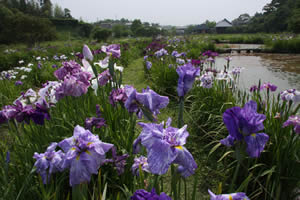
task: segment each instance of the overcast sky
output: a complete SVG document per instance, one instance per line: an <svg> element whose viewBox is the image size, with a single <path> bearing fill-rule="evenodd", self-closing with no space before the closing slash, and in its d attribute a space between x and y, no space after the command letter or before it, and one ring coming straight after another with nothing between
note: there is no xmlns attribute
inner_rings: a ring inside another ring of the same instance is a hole
<svg viewBox="0 0 300 200"><path fill-rule="evenodd" d="M174 25L179 26L193 24L200 24L207 20L212 20L217 22L225 18L231 21L236 18L241 14L246 13L253 15L257 12L261 12L264 5L272 1L270 0L50 0L54 4L58 3L63 8L70 8L72 16L78 19L81 17L84 21L90 22L94 22L98 20L109 19L118 19L125 18L131 20L136 19L140 19L144 22L158 23L162 25Z"/></svg>

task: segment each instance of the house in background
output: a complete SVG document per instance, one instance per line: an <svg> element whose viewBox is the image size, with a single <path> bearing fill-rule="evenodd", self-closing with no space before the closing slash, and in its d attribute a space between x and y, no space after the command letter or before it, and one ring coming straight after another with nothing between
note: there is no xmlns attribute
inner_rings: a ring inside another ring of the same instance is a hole
<svg viewBox="0 0 300 200"><path fill-rule="evenodd" d="M176 34L178 35L182 35L186 32L184 31L188 28L185 26L178 26L180 27L176 27Z"/></svg>
<svg viewBox="0 0 300 200"><path fill-rule="evenodd" d="M231 21L230 23L227 19L223 19L223 20L217 23L216 26L216 32L219 33L226 33L226 32L228 29L229 28L233 27L232 26Z"/></svg>

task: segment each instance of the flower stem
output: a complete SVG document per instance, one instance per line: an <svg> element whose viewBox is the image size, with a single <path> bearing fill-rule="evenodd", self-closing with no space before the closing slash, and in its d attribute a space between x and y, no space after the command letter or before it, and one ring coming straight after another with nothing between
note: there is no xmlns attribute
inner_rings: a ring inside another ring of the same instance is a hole
<svg viewBox="0 0 300 200"><path fill-rule="evenodd" d="M178 123L178 128L181 128L183 125L183 118L184 104L184 98L185 97L181 96L179 102L179 108Z"/></svg>

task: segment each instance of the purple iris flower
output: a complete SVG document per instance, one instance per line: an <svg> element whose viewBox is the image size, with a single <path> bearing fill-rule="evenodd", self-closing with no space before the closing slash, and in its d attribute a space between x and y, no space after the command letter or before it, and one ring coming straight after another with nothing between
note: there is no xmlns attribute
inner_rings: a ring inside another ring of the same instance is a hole
<svg viewBox="0 0 300 200"><path fill-rule="evenodd" d="M86 74L79 74L75 76L66 76L63 83L59 86L56 90L55 96L56 100L59 100L65 96L71 96L78 97L84 94L86 94L90 85L90 84L87 78L91 78L90 77L85 75Z"/></svg>
<svg viewBox="0 0 300 200"><path fill-rule="evenodd" d="M171 119L169 118L166 124L166 128L163 127L165 126L164 122L160 124L148 123L138 123L143 129L141 133L134 143L134 152L137 153L140 149L140 142L147 150L147 159L149 167L149 171L154 174L158 174L160 175L165 174L168 170L171 164L174 163L179 165L179 171L183 177L187 177L194 174L197 165L192 156L190 152L183 146L186 142L186 140L189 135L190 134L186 131L187 125L186 125L180 129L171 127Z"/></svg>
<svg viewBox="0 0 300 200"><path fill-rule="evenodd" d="M141 169L146 172L150 173L149 168L148 161L147 163L147 158L143 156L139 156L141 157L138 157L134 159L134 163L131 168L133 174L137 176L139 175L139 166L141 166Z"/></svg>
<svg viewBox="0 0 300 200"><path fill-rule="evenodd" d="M127 99L127 94L126 96L125 89L123 88L119 88L117 89L112 89L112 90L109 96L109 101L111 105L116 106L117 101L118 102L122 102L123 104L125 103Z"/></svg>
<svg viewBox="0 0 300 200"><path fill-rule="evenodd" d="M9 120L13 119L17 115L19 111L16 106L6 105L8 106L4 106L2 110L0 112L0 124L8 121Z"/></svg>
<svg viewBox="0 0 300 200"><path fill-rule="evenodd" d="M191 65L198 66L201 64L201 60L192 59L191 63L193 64Z"/></svg>
<svg viewBox="0 0 300 200"><path fill-rule="evenodd" d="M64 161L62 166L65 170L65 168L70 168L70 185L73 186L87 181L89 182L92 174L97 174L99 168L105 161L105 153L109 151L113 146L113 144L105 143L100 140L98 136L94 135L89 131L78 125L77 125L74 130L73 136L65 139L57 145L62 148L64 152L66 152Z"/></svg>
<svg viewBox="0 0 300 200"><path fill-rule="evenodd" d="M169 101L169 98L165 96L161 96L152 90L148 87L147 89L143 89L142 93L138 93L132 86L125 86L125 91L128 98L127 99L125 103L125 105L126 109L130 112L135 112L138 114L139 118L141 118L143 114L143 108L145 108L149 110L155 116L160 113L160 109L164 108L168 105Z"/></svg>
<svg viewBox="0 0 300 200"><path fill-rule="evenodd" d="M78 73L82 71L81 69L81 65L76 62L71 60L71 61L61 63L63 64L63 67L62 67L58 69L54 72L55 77L59 79L60 80L64 80L64 77L68 75L73 75Z"/></svg>
<svg viewBox="0 0 300 200"><path fill-rule="evenodd" d="M96 113L97 117L86 118L85 123L85 127L89 130L91 130L94 125L96 128L100 128L104 126L106 126L106 122L104 118L101 117L101 114L100 107L97 103L96 108Z"/></svg>
<svg viewBox="0 0 300 200"><path fill-rule="evenodd" d="M118 174L119 175L123 174L125 169L126 161L126 160L129 156L128 154L124 154L120 156L117 155L117 152L115 147L113 147L112 150L112 159L106 159L107 164L108 163L112 163L114 164Z"/></svg>
<svg viewBox="0 0 300 200"><path fill-rule="evenodd" d="M82 52L83 52L83 54L84 58L89 59L87 60L93 61L93 55L89 47L85 44L84 44Z"/></svg>
<svg viewBox="0 0 300 200"><path fill-rule="evenodd" d="M111 55L116 58L120 58L121 55L120 46L119 44L112 44L108 46L102 46L101 48L102 52L106 53L107 55Z"/></svg>
<svg viewBox="0 0 300 200"><path fill-rule="evenodd" d="M7 164L10 163L10 151L7 151L6 153L6 157L5 161Z"/></svg>
<svg viewBox="0 0 300 200"><path fill-rule="evenodd" d="M178 86L177 88L178 96L182 97L183 96L192 88L195 78L200 75L200 68L195 68L191 63L187 63L186 65L180 66L176 69L177 74L179 75Z"/></svg>
<svg viewBox="0 0 300 200"><path fill-rule="evenodd" d="M236 107L231 108L226 110L223 115L223 120L229 132L229 136L226 138L220 141L222 144L229 147L234 145L234 141L244 141L247 145L247 152L250 157L259 157L261 152L263 151L265 145L269 138L268 134L262 133L256 133L264 129L263 121L267 118L264 114L257 113L257 103L254 101L250 101L245 104L244 108Z"/></svg>
<svg viewBox="0 0 300 200"><path fill-rule="evenodd" d="M290 116L286 122L284 122L283 127L286 127L291 125L294 126L294 131L298 134L300 134L300 116Z"/></svg>
<svg viewBox="0 0 300 200"><path fill-rule="evenodd" d="M32 112L31 118L35 123L39 125L43 125L44 123L44 119L50 120L50 116L49 111L50 106L49 105L45 99L41 97L35 104L36 105L36 109L35 110L33 114Z"/></svg>
<svg viewBox="0 0 300 200"><path fill-rule="evenodd" d="M35 152L33 158L37 160L36 161L34 165L36 167L37 171L41 176L44 184L46 184L50 182L51 174L52 174L58 171L62 171L63 170L62 165L65 154L60 150L56 152L55 149L57 147L57 143L53 143L46 149L48 150L44 153L39 154Z"/></svg>
<svg viewBox="0 0 300 200"><path fill-rule="evenodd" d="M300 101L300 91L298 91L295 89L290 89L280 92L281 99L284 101L293 101L295 103Z"/></svg>
<svg viewBox="0 0 300 200"><path fill-rule="evenodd" d="M149 56L145 55L147 56L144 56L144 60L146 61Z"/></svg>
<svg viewBox="0 0 300 200"><path fill-rule="evenodd" d="M272 92L276 91L277 87L276 85L269 83L264 83L260 88L260 90L267 89L268 91L271 90Z"/></svg>
<svg viewBox="0 0 300 200"><path fill-rule="evenodd" d="M258 91L258 87L255 85L254 85L250 87L250 92L254 92Z"/></svg>
<svg viewBox="0 0 300 200"><path fill-rule="evenodd" d="M146 190L142 189L137 190L133 195L131 198L131 200L172 200L171 197L167 196L163 191L160 195L156 194L155 188L153 188L151 192L147 192Z"/></svg>
<svg viewBox="0 0 300 200"><path fill-rule="evenodd" d="M176 57L178 57L179 54L178 51L174 50L171 54L171 56Z"/></svg>
<svg viewBox="0 0 300 200"><path fill-rule="evenodd" d="M100 86L103 86L107 84L109 80L113 79L112 78L110 74L108 69L102 72L102 73L98 75L98 82Z"/></svg>
<svg viewBox="0 0 300 200"><path fill-rule="evenodd" d="M33 105L29 105L23 106L23 104L18 100L15 102L16 104L15 108L17 112L14 117L15 117L15 119L19 122L25 121L28 125L30 120L30 119L32 116L32 115L35 111L33 107L31 106Z"/></svg>
<svg viewBox="0 0 300 200"><path fill-rule="evenodd" d="M241 73L242 69L241 67L237 67L233 69L232 72L233 75L239 75Z"/></svg>
<svg viewBox="0 0 300 200"><path fill-rule="evenodd" d="M15 84L16 86L21 85L23 85L23 82L19 80L15 82Z"/></svg>
<svg viewBox="0 0 300 200"><path fill-rule="evenodd" d="M208 190L208 192L210 196L210 200L250 200L246 195L246 194L241 192L237 193L227 194L215 195L212 191Z"/></svg>
<svg viewBox="0 0 300 200"><path fill-rule="evenodd" d="M146 61L146 67L149 71L151 69L152 65L153 64L149 61Z"/></svg>

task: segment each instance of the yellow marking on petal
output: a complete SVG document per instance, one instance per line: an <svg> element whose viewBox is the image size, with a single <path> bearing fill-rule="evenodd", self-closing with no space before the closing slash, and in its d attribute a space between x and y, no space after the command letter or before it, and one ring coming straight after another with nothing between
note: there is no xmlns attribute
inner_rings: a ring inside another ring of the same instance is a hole
<svg viewBox="0 0 300 200"><path fill-rule="evenodd" d="M180 150L183 150L183 147L181 146L176 146L174 147Z"/></svg>
<svg viewBox="0 0 300 200"><path fill-rule="evenodd" d="M254 133L250 135L255 138L256 136L256 134Z"/></svg>
<svg viewBox="0 0 300 200"><path fill-rule="evenodd" d="M233 200L233 198L230 194L229 196L229 200Z"/></svg>
<svg viewBox="0 0 300 200"><path fill-rule="evenodd" d="M76 158L76 160L79 160L80 159L80 155L79 154Z"/></svg>
<svg viewBox="0 0 300 200"><path fill-rule="evenodd" d="M76 148L74 147L72 148L70 149L72 150L76 150Z"/></svg>
<svg viewBox="0 0 300 200"><path fill-rule="evenodd" d="M88 146L92 144L94 142L88 142L87 145Z"/></svg>
<svg viewBox="0 0 300 200"><path fill-rule="evenodd" d="M87 153L89 155L91 155L91 152L87 150L84 152Z"/></svg>

